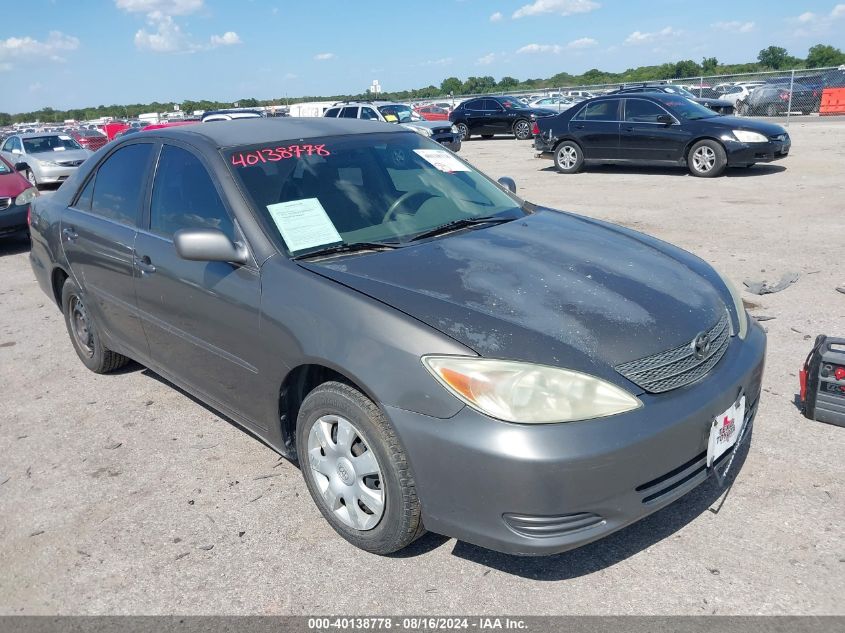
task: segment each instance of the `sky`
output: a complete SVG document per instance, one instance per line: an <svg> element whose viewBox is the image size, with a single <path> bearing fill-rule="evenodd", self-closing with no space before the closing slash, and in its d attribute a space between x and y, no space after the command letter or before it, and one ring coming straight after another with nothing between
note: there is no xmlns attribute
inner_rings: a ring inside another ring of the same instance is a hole
<svg viewBox="0 0 845 633"><path fill-rule="evenodd" d="M577 74L593 67L614 72L642 65L714 56L726 64L754 61L759 50L770 45L782 46L795 56L805 57L809 46L824 42L845 50L845 3L832 0L647 0L415 0L411 2L369 0L4 0L0 17L0 111L16 113L48 106L58 109L102 105L208 99L228 102L247 97L262 99L363 92L375 79L388 91L436 85L449 76L483 75L545 78L562 71Z"/></svg>

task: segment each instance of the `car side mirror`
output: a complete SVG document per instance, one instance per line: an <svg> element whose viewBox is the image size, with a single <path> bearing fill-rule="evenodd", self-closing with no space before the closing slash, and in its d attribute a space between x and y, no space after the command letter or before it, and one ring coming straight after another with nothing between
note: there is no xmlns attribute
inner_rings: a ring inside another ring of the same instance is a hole
<svg viewBox="0 0 845 633"><path fill-rule="evenodd" d="M496 181L501 185L509 190L510 192L515 194L517 190L517 187L514 179L509 177L501 177Z"/></svg>
<svg viewBox="0 0 845 633"><path fill-rule="evenodd" d="M667 125L671 125L675 122L674 118L670 115L666 114L662 114L657 117L657 122Z"/></svg>
<svg viewBox="0 0 845 633"><path fill-rule="evenodd" d="M248 262L248 252L245 246L239 243L234 243L221 231L217 229L180 229L174 235L174 244L178 255L183 259L191 261L217 261L244 264Z"/></svg>
<svg viewBox="0 0 845 633"><path fill-rule="evenodd" d="M28 167L26 163L21 162L15 164L15 170L19 172L23 172L27 171Z"/></svg>

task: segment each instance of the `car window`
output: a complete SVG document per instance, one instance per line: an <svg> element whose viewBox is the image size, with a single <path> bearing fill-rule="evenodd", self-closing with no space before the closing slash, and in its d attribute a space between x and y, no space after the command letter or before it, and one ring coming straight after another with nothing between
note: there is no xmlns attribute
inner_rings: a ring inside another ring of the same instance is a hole
<svg viewBox="0 0 845 633"><path fill-rule="evenodd" d="M379 120L379 116L372 108L366 107L361 108L360 118L366 120Z"/></svg>
<svg viewBox="0 0 845 633"><path fill-rule="evenodd" d="M625 120L629 122L657 123L659 117L667 112L652 102L641 99L627 99L625 107Z"/></svg>
<svg viewBox="0 0 845 633"><path fill-rule="evenodd" d="M589 121L616 121L618 118L618 106L619 100L607 100L590 103L583 109L581 119Z"/></svg>
<svg viewBox="0 0 845 633"><path fill-rule="evenodd" d="M91 212L111 220L134 225L137 220L142 201L145 183L145 177L153 145L149 143L140 143L127 146L117 150L98 168L91 206Z"/></svg>
<svg viewBox="0 0 845 633"><path fill-rule="evenodd" d="M337 117L340 110L339 108L330 108L325 112L324 116L327 117L335 118Z"/></svg>
<svg viewBox="0 0 845 633"><path fill-rule="evenodd" d="M0 159L0 174L6 174L11 173L11 169L9 168L4 160Z"/></svg>
<svg viewBox="0 0 845 633"><path fill-rule="evenodd" d="M3 151L11 152L14 146L14 137L7 139L3 146Z"/></svg>
<svg viewBox="0 0 845 633"><path fill-rule="evenodd" d="M91 210L95 181L95 177L90 177L82 192L77 199L76 203L73 206L78 209L89 211Z"/></svg>
<svg viewBox="0 0 845 633"><path fill-rule="evenodd" d="M484 99L482 109L486 112L502 112L504 109L501 104L496 101L492 99Z"/></svg>
<svg viewBox="0 0 845 633"><path fill-rule="evenodd" d="M348 106L343 108L340 114L340 118L358 118L358 107L350 107Z"/></svg>
<svg viewBox="0 0 845 633"><path fill-rule="evenodd" d="M230 240L235 241L234 225L219 196L211 178L200 160L190 152L176 146L164 145L161 152L154 182L150 208L150 231L169 238L178 230L188 228L212 228L221 230Z"/></svg>
<svg viewBox="0 0 845 633"><path fill-rule="evenodd" d="M69 136L63 135L50 135L48 136L41 136L24 139L23 144L25 152L29 154L55 152L59 152L67 150L83 149L74 139Z"/></svg>
<svg viewBox="0 0 845 633"><path fill-rule="evenodd" d="M477 100L472 100L465 103L464 106L465 109L474 110L483 110L484 100L476 99Z"/></svg>

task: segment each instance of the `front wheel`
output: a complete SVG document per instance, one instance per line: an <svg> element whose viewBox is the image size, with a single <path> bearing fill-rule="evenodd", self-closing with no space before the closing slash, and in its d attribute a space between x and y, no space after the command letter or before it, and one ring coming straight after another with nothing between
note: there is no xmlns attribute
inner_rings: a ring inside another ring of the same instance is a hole
<svg viewBox="0 0 845 633"><path fill-rule="evenodd" d="M339 382L327 382L314 389L305 399L297 416L296 445L303 475L310 494L324 517L335 531L352 544L369 552L385 555L403 549L423 533L420 504L416 495L415 485L406 456L388 420L374 403L353 387Z"/></svg>
<svg viewBox="0 0 845 633"><path fill-rule="evenodd" d="M82 362L89 370L101 374L116 370L129 362L128 358L109 349L102 342L98 330L86 304L87 299L73 280L67 279L62 289L62 308L68 332L75 351Z"/></svg>
<svg viewBox="0 0 845 633"><path fill-rule="evenodd" d="M705 139L697 143L690 149L687 160L689 170L692 175L699 177L715 177L723 173L727 164L727 159L725 151L721 144L713 140Z"/></svg>
<svg viewBox="0 0 845 633"><path fill-rule="evenodd" d="M38 188L38 182L36 177L32 169L27 169L25 173L25 177L32 186Z"/></svg>
<svg viewBox="0 0 845 633"><path fill-rule="evenodd" d="M470 132L468 127L465 123L461 122L456 124L456 126L462 142L469 140L470 136Z"/></svg>
<svg viewBox="0 0 845 633"><path fill-rule="evenodd" d="M513 130L515 138L519 140L527 140L533 137L532 136L531 123L527 120L522 119L518 121L514 124Z"/></svg>
<svg viewBox="0 0 845 633"><path fill-rule="evenodd" d="M564 141L555 149L554 158L555 166L560 173L569 174L576 173L581 169L584 159L583 152L579 145L571 141Z"/></svg>
<svg viewBox="0 0 845 633"><path fill-rule="evenodd" d="M766 109L766 113L768 117L775 117L778 115L778 111L777 106L773 104L769 104Z"/></svg>

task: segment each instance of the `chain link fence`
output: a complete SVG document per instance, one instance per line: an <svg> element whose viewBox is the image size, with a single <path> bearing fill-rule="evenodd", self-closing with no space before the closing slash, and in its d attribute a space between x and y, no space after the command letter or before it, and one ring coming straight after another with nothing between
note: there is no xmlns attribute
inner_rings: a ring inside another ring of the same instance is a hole
<svg viewBox="0 0 845 633"><path fill-rule="evenodd" d="M432 103L455 106L466 99L489 95L510 96L535 102L538 106L562 111L585 98L605 94L625 86L663 83L681 87L691 92L694 97L702 99L715 99L729 102L737 115L748 116L787 117L819 113L824 89L845 88L845 66L823 68L677 78L657 81L574 85L532 90L504 91L483 94L450 95L437 99L415 100L413 104Z"/></svg>

